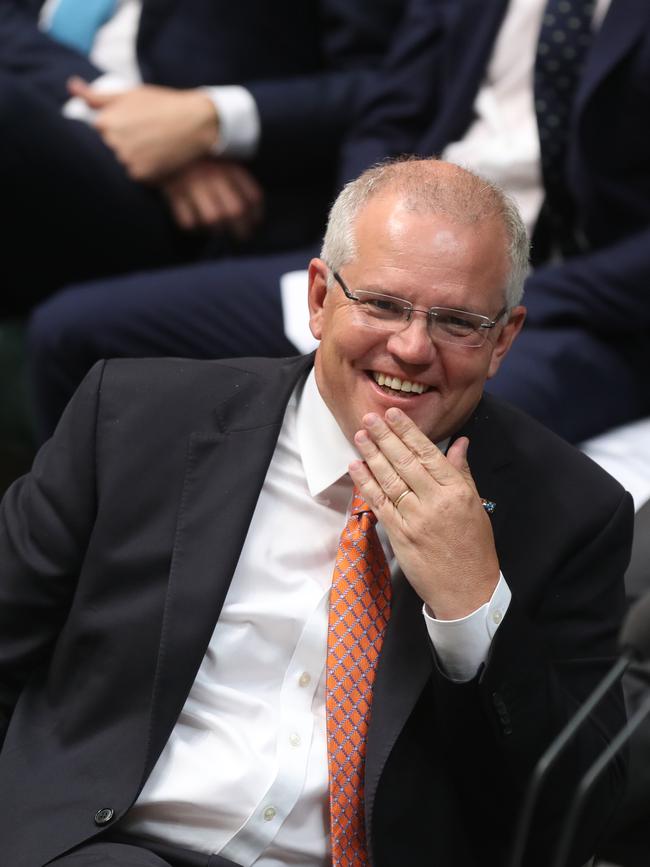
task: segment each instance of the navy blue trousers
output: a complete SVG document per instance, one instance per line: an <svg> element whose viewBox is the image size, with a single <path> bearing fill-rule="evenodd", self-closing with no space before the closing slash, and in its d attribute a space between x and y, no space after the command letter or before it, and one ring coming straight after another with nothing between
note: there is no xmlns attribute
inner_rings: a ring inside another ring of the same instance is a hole
<svg viewBox="0 0 650 867"><path fill-rule="evenodd" d="M229 259L81 285L56 295L36 310L29 331L29 355L41 437L49 436L70 396L93 363L100 358L172 355L199 358L220 358L252 355L278 357L296 353L283 332L279 279L284 272L305 267L316 248L307 248L289 253ZM650 414L650 394L645 377L650 363L650 340L631 340L594 335L576 326L566 327L524 328L495 378L487 382L487 390L517 405L572 442L578 442L617 425Z"/></svg>
<svg viewBox="0 0 650 867"><path fill-rule="evenodd" d="M131 180L93 128L83 123L62 118L59 106L14 76L0 73L0 138L2 145L0 176L3 214L3 278L0 293L0 316L25 313L34 303L70 282L180 262L197 253L199 241L178 231L159 192Z"/></svg>
<svg viewBox="0 0 650 867"><path fill-rule="evenodd" d="M306 267L316 248L308 248L298 251L251 257L229 258L74 286L54 296L34 311L28 333L28 350L39 437L43 439L50 435L67 402L87 371L99 358L170 356L201 358L220 358L250 356L281 357L296 354L296 348L284 337L279 282L285 272ZM307 310L306 290L304 304Z"/></svg>

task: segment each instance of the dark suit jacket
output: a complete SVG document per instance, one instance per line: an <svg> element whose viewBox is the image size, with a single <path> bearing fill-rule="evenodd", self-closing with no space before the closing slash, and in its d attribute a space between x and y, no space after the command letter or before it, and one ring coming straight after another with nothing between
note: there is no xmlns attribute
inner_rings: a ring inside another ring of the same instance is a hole
<svg viewBox="0 0 650 867"><path fill-rule="evenodd" d="M6 734L0 758L0 838L4 859L14 867L35 867L98 832L93 818L100 808L112 808L118 820L133 803L165 744L190 689L217 620L279 432L287 400L312 359L207 362L178 360L118 361L96 364L69 406L53 439L39 452L32 473L10 488L0 509L0 714ZM499 559L514 596L479 676L467 684L450 683L438 670L421 615L421 603L402 575L396 578L393 611L379 665L367 753L366 822L375 867L437 864L441 867L502 867L523 789L535 759L611 663L623 600L622 576L629 554L632 514L629 496L591 461L515 410L486 397L463 430L471 438L470 461L479 492L498 504L493 519ZM622 722L621 695L606 698L559 766L540 807L527 866L547 867L568 796L579 773ZM582 863L621 786L621 767L613 765L587 811L588 827L573 864Z"/></svg>
<svg viewBox="0 0 650 867"><path fill-rule="evenodd" d="M143 81L178 88L189 88L205 85L241 84L250 90L256 101L262 122L261 158L272 163L276 170L299 158L293 172L304 168L305 154L335 159L334 151L356 108L361 90L401 11L403 0L354 0L350 3L343 0L277 0L271 4L258 0L231 3L224 0L144 0L137 40L137 56ZM77 74L91 81L101 73L83 55L56 42L36 28L36 18L42 2L31 0L3 0L0 16L0 70L19 75L62 104L67 98L65 84L68 76Z"/></svg>
<svg viewBox="0 0 650 867"><path fill-rule="evenodd" d="M269 226L270 247L303 244L319 235L333 193L341 138L356 117L362 92L366 89L402 10L402 0L240 0L144 0L137 38L137 57L144 82L180 88L237 84L247 87L256 101L261 123L259 148L250 166L267 193L267 213L284 227ZM41 3L33 0L4 0L0 5L0 72L35 88L58 106L67 99L66 80L73 74L92 80L101 72L82 55L56 42L35 26ZM308 226L309 236L298 230L299 226ZM39 135L38 119L32 135Z"/></svg>

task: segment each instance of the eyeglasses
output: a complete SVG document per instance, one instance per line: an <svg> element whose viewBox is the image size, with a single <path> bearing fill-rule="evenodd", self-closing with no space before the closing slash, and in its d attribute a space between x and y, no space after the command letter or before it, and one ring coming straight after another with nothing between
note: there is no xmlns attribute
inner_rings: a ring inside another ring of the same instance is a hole
<svg viewBox="0 0 650 867"><path fill-rule="evenodd" d="M434 307L427 309L415 308L412 303L400 298L370 291L362 290L351 292L338 272L330 271L348 299L355 302L354 308L358 324L364 326L386 331L398 332L407 327L414 313L421 313L427 316L428 331L432 340L467 347L481 347L485 342L488 332L496 326L508 309L506 304L493 320L486 316L452 308Z"/></svg>

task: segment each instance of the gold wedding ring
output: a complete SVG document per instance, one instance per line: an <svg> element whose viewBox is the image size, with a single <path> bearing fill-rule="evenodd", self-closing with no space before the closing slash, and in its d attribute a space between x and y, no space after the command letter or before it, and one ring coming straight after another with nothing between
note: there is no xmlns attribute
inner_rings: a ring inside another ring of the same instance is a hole
<svg viewBox="0 0 650 867"><path fill-rule="evenodd" d="M412 493L411 489L407 488L404 492L402 492L394 502L394 507L397 509L402 500L410 493Z"/></svg>

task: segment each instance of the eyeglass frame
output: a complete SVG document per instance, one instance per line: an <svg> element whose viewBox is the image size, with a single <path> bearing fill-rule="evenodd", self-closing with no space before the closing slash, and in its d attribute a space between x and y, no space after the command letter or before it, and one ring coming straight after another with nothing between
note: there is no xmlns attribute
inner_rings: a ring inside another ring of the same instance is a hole
<svg viewBox="0 0 650 867"><path fill-rule="evenodd" d="M464 344L439 338L443 342L453 345L476 349L485 345L489 331L495 327L510 308L507 303L492 320L484 314L475 313L457 308L450 308L439 306L433 306L427 309L415 307L412 302L399 297L376 292L369 290L361 290L379 298L385 298L399 303L407 317L402 320L407 328L412 320L413 313L417 312L427 315L428 333L433 342L436 329L435 326L437 322L438 310L447 313L460 313L484 320L477 326L476 335L483 334L482 342L477 344ZM355 296L344 281L339 272L328 266L330 272L348 299L358 303L363 303L362 299ZM378 326L368 326L377 328L377 330L383 330Z"/></svg>

